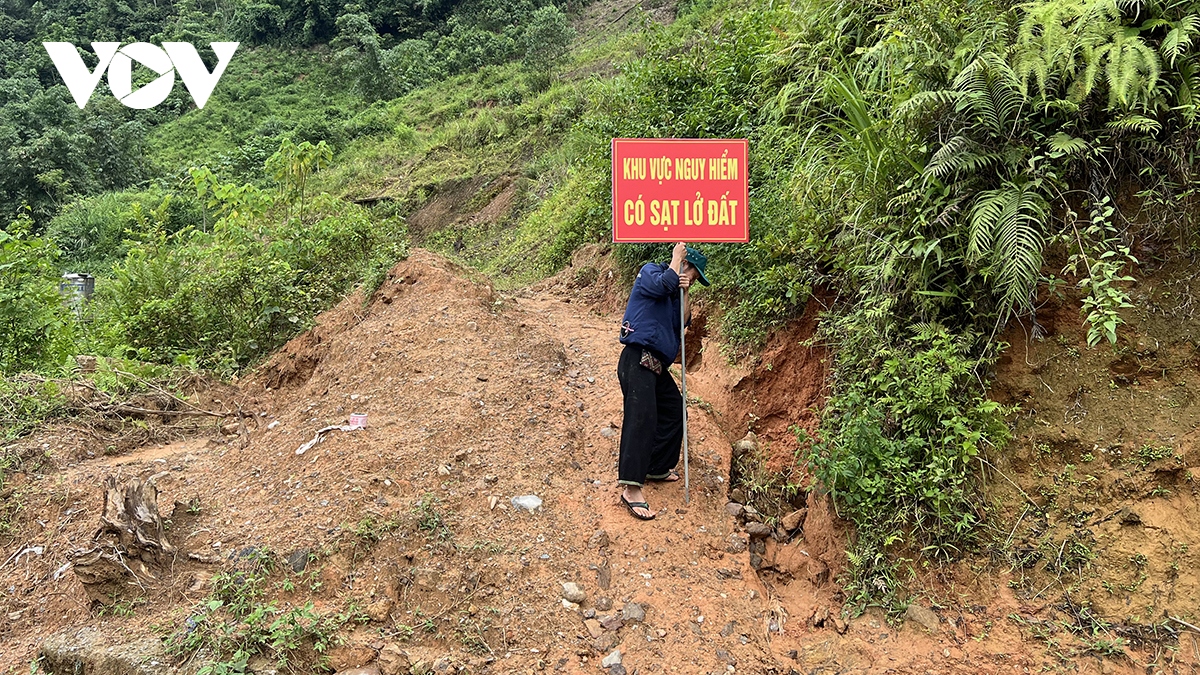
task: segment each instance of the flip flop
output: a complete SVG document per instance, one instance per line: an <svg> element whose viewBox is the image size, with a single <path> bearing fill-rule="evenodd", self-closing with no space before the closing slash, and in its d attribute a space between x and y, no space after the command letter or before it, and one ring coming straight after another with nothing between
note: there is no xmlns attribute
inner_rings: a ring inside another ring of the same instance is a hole
<svg viewBox="0 0 1200 675"><path fill-rule="evenodd" d="M677 482L683 479L675 470L671 470L665 478L647 478L648 482L664 483Z"/></svg>
<svg viewBox="0 0 1200 675"><path fill-rule="evenodd" d="M644 502L629 502L622 493L620 500L634 517L643 520L650 520L654 519L655 515L643 516L633 509L637 508L642 508L650 511L648 503Z"/></svg>

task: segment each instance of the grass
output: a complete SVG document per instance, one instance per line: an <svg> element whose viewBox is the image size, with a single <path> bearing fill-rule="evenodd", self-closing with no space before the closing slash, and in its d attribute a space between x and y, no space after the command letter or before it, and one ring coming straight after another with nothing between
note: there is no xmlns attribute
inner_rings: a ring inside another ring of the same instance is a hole
<svg viewBox="0 0 1200 675"><path fill-rule="evenodd" d="M418 529L432 538L442 541L451 539L453 534L446 522L449 513L442 509L440 501L436 496L426 493L412 509L412 514L416 519Z"/></svg>
<svg viewBox="0 0 1200 675"><path fill-rule="evenodd" d="M367 515L358 522L352 529L353 533L362 540L368 543L375 543L381 541L385 535L398 529L400 525L399 521L395 519L380 519L376 516L372 515Z"/></svg>

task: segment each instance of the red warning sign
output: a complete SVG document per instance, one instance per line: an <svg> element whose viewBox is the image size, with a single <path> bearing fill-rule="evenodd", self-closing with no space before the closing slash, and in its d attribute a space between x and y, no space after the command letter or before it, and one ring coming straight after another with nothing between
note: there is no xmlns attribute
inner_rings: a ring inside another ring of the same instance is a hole
<svg viewBox="0 0 1200 675"><path fill-rule="evenodd" d="M627 243L644 242L748 242L748 141L744 139L612 139L612 159L613 241Z"/></svg>

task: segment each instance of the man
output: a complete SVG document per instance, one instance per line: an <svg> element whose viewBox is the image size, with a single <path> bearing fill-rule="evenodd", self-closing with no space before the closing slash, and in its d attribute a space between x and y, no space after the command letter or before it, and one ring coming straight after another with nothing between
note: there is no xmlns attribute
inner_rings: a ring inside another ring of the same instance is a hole
<svg viewBox="0 0 1200 675"><path fill-rule="evenodd" d="M653 519L655 515L646 502L642 490L646 481L672 482L680 479L673 469L678 462L683 435L683 401L678 387L668 368L680 353L680 288L684 289L685 325L690 322L690 304L687 299L687 289L696 279L706 286L710 284L705 274L707 259L701 252L681 242L674 247L670 264L649 263L641 268L633 286L621 326L620 342L625 345L618 362L618 375L624 398L624 414L620 444L619 483L625 487L620 499L633 516L643 520Z"/></svg>

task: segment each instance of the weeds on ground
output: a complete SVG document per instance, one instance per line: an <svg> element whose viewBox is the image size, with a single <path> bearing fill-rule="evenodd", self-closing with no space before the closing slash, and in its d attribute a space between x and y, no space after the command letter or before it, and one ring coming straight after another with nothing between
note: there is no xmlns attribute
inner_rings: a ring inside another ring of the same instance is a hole
<svg viewBox="0 0 1200 675"><path fill-rule="evenodd" d="M19 465L19 458L14 454L6 453L0 455L0 539L6 539L12 536L15 520L24 505L23 494L16 490L12 490L7 487L9 473Z"/></svg>
<svg viewBox="0 0 1200 675"><path fill-rule="evenodd" d="M803 500L806 494L805 488L801 486L802 473L799 469L799 459L795 459L792 463L781 470L772 470L768 465L765 452L761 449L734 458L731 476L731 487L739 488L744 491L746 504L754 507L768 522L773 523L779 516L791 510L795 504Z"/></svg>
<svg viewBox="0 0 1200 675"><path fill-rule="evenodd" d="M430 537L440 541L445 541L452 538L453 534L446 523L448 512L444 511L438 498L426 493L413 508L412 513L417 521L417 526L420 531L424 532Z"/></svg>
<svg viewBox="0 0 1200 675"><path fill-rule="evenodd" d="M274 556L266 552L258 552L239 562L236 568L213 576L211 597L193 607L182 628L169 635L166 642L169 653L190 661L200 655L209 661L197 671L198 675L230 675L244 673L251 658L261 656L271 660L279 670L297 673L323 667L323 653L335 644L335 633L348 622L361 620L363 615L353 605L344 613L322 616L310 601L301 606L283 606L267 597L274 588L269 580L277 567Z"/></svg>
<svg viewBox="0 0 1200 675"><path fill-rule="evenodd" d="M1165 459L1174 455L1174 450L1170 446L1160 445L1145 444L1133 453L1133 461L1139 469L1144 469L1154 462L1160 460Z"/></svg>
<svg viewBox="0 0 1200 675"><path fill-rule="evenodd" d="M383 519L375 515L367 515L353 526L353 534L369 544L380 542L385 535L398 529L400 525L399 521L393 518Z"/></svg>

